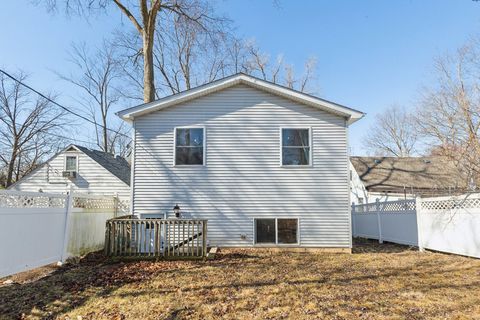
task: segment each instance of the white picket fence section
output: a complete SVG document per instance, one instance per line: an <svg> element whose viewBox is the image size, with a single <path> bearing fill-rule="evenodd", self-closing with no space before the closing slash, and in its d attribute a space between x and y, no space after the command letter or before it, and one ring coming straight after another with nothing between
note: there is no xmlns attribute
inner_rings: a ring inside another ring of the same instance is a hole
<svg viewBox="0 0 480 320"><path fill-rule="evenodd" d="M0 225L3 229L0 233L0 277L28 270L48 264L60 261L65 261L68 257L81 255L94 251L102 249L105 237L105 221L117 215L118 201L116 197L97 196L70 192L69 195L61 194L8 191L0 191Z"/></svg>
<svg viewBox="0 0 480 320"><path fill-rule="evenodd" d="M352 205L352 233L354 237L360 237L374 239L408 245L417 246L421 249L428 249L480 258L480 193L453 197L419 198L413 200L406 200L372 203L361 205Z"/></svg>

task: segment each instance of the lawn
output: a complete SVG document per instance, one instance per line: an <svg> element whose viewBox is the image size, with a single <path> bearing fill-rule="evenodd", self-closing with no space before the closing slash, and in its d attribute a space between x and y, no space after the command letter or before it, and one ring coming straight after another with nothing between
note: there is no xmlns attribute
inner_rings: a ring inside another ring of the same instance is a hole
<svg viewBox="0 0 480 320"><path fill-rule="evenodd" d="M209 319L213 318L248 319L279 319L283 318L304 319L415 319L446 318L451 319L480 318L480 260L431 252L421 253L409 248L390 244L379 245L372 242L362 241L355 246L353 254L265 252L244 250L223 251L212 261L187 262L140 262L110 263L98 255L91 255L77 264L59 268L38 279L16 277L17 283L0 287L0 314L2 319L32 318L89 319Z"/></svg>

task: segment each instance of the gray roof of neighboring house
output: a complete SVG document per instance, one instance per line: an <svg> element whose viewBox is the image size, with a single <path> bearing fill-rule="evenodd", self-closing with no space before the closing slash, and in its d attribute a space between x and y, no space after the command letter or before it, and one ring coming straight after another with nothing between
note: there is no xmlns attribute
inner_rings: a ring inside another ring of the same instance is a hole
<svg viewBox="0 0 480 320"><path fill-rule="evenodd" d="M402 193L405 191L409 193L420 194L443 194L451 192L459 192L468 190L468 185L467 180L453 162L443 157L364 157L352 156L350 160L357 173L368 191L375 192L385 192Z"/></svg>
<svg viewBox="0 0 480 320"><path fill-rule="evenodd" d="M103 167L122 181L126 184L130 186L130 180L131 170L130 165L127 160L122 157L112 155L112 154L97 150L89 149L85 147L77 145L71 145L84 153Z"/></svg>

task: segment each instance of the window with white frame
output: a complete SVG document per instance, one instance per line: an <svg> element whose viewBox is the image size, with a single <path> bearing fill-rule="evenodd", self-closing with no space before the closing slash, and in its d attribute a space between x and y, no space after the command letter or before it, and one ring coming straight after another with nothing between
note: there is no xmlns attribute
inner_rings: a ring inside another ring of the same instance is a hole
<svg viewBox="0 0 480 320"><path fill-rule="evenodd" d="M310 165L311 159L310 134L310 129L306 128L281 128L281 164L284 166L295 166Z"/></svg>
<svg viewBox="0 0 480 320"><path fill-rule="evenodd" d="M77 156L68 156L68 154L65 158L65 171L77 171Z"/></svg>
<svg viewBox="0 0 480 320"><path fill-rule="evenodd" d="M254 220L255 226L255 243L258 244L298 244L298 219L294 218L260 218Z"/></svg>
<svg viewBox="0 0 480 320"><path fill-rule="evenodd" d="M175 165L204 165L204 128L175 128Z"/></svg>

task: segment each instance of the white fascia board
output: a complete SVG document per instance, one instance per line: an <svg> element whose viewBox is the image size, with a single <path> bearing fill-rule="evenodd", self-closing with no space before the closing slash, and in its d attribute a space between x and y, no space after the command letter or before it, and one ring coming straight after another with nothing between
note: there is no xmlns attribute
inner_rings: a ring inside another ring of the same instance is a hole
<svg viewBox="0 0 480 320"><path fill-rule="evenodd" d="M173 95L151 102L117 112L117 115L126 121L131 122L134 118L178 104L198 98L230 87L242 83L258 89L302 103L347 118L348 125L362 118L365 113L297 91L266 81L244 74L238 74L233 76L228 77Z"/></svg>

